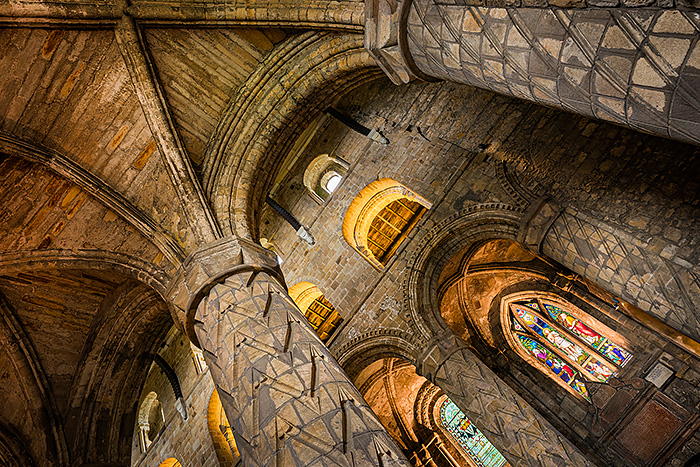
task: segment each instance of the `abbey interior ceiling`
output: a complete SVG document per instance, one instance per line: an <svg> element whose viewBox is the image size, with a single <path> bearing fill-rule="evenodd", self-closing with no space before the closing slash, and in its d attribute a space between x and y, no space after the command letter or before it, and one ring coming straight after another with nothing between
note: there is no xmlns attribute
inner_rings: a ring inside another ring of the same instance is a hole
<svg viewBox="0 0 700 467"><path fill-rule="evenodd" d="M700 463L700 183L700 5L692 0L532 0L202 1L0 1L0 464L11 466L328 466L688 466Z"/></svg>

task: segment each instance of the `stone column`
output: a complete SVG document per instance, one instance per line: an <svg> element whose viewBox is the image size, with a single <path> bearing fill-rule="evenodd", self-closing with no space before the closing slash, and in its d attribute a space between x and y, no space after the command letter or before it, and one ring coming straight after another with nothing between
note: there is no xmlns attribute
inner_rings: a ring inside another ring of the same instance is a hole
<svg viewBox="0 0 700 467"><path fill-rule="evenodd" d="M534 253L543 255L556 261L588 280L638 307L674 329L700 342L700 319L696 313L700 306L700 269L675 254L677 248L658 239L641 240L603 223L571 208L562 209L550 200L541 200L534 204L521 231L519 240Z"/></svg>
<svg viewBox="0 0 700 467"><path fill-rule="evenodd" d="M517 0L366 0L365 46L396 85L418 77L438 78L462 83L642 130L658 135L695 143L700 142L700 46L697 40L697 20L694 13L655 7L635 9L625 8L595 8L602 0L558 0L523 0L523 7ZM605 2L605 6L618 5L616 0Z"/></svg>
<svg viewBox="0 0 700 467"><path fill-rule="evenodd" d="M193 342L202 348L245 466L252 466L403 466L410 465L363 399L287 294L274 255L246 240L229 237L199 250L189 257L183 266L183 273L170 290L176 315L184 319L185 327Z"/></svg>
<svg viewBox="0 0 700 467"><path fill-rule="evenodd" d="M553 466L593 466L574 445L561 434L510 387L499 378L468 349L465 344L448 330L445 335L434 338L425 351L418 359L418 371L445 392L452 400L483 433L514 467Z"/></svg>

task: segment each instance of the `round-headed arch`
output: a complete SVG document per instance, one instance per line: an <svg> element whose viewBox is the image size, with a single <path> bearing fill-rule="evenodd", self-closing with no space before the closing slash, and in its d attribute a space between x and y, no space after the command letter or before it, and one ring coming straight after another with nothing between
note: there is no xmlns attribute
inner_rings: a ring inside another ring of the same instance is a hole
<svg viewBox="0 0 700 467"><path fill-rule="evenodd" d="M383 269L387 261L405 238L408 233L420 219L424 212L433 205L429 201L395 180L390 178L382 178L367 185L355 198L347 209L342 226L344 238L349 244L372 264L379 269Z"/></svg>

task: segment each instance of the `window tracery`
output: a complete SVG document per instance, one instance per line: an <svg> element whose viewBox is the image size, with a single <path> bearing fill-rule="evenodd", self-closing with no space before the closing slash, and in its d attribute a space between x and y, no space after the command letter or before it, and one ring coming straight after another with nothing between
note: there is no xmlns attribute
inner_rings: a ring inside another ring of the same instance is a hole
<svg viewBox="0 0 700 467"><path fill-rule="evenodd" d="M609 338L604 331L593 324L593 320L582 321L574 308L561 302L556 302L546 297L529 297L508 303L512 336L519 347L534 358L546 374L575 394L591 402L586 387L586 381L606 382L633 358L631 353Z"/></svg>
<svg viewBox="0 0 700 467"><path fill-rule="evenodd" d="M440 406L440 420L443 425L465 451L478 467L501 467L507 462L503 456L496 448L456 405L447 397Z"/></svg>

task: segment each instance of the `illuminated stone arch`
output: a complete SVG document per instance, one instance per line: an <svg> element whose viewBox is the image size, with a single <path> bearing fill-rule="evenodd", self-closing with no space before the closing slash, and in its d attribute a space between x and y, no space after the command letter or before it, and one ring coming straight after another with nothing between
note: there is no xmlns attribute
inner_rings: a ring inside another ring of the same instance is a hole
<svg viewBox="0 0 700 467"><path fill-rule="evenodd" d="M157 467L181 467L181 465L179 461L175 458L171 457L166 459Z"/></svg>
<svg viewBox="0 0 700 467"><path fill-rule="evenodd" d="M214 390L209 401L207 413L207 424L219 463L221 467L234 467L240 456L239 452L236 445L232 430L222 406L218 392Z"/></svg>
<svg viewBox="0 0 700 467"><path fill-rule="evenodd" d="M343 319L335 308L325 297L322 291L315 285L309 282L304 281L296 284L289 289L289 294L292 299L300 310L306 317L311 325L318 334L320 339L325 342L332 334L338 326L342 323Z"/></svg>
<svg viewBox="0 0 700 467"><path fill-rule="evenodd" d="M351 203L345 215L342 228L344 237L349 244L372 264L379 269L383 269L389 260L425 212L432 206L430 202L395 180L388 178L382 178L371 183L364 188Z"/></svg>
<svg viewBox="0 0 700 467"><path fill-rule="evenodd" d="M303 182L305 186L316 200L320 202L324 202L328 199L347 172L348 167L347 163L329 154L323 154L316 157L308 166L303 175Z"/></svg>

